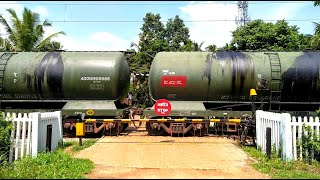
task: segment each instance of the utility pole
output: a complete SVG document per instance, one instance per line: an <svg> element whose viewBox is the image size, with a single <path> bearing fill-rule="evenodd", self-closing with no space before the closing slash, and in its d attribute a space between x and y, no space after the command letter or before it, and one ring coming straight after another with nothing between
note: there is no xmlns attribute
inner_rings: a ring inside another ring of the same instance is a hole
<svg viewBox="0 0 320 180"><path fill-rule="evenodd" d="M237 25L237 27L240 27L244 25L248 22L250 21L250 17L248 15L248 1L237 1L238 11L238 16L236 16L236 20L235 21Z"/></svg>

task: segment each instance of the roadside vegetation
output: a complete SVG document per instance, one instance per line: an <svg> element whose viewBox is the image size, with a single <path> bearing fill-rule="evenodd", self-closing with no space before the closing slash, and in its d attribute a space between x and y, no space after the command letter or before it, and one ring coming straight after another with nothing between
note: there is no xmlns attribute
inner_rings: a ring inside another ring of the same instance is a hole
<svg viewBox="0 0 320 180"><path fill-rule="evenodd" d="M91 146L97 142L97 139L83 139L82 146L80 146L78 141L77 141L78 139L75 141L64 142L64 148L68 148L68 146L71 151L68 151L72 154L78 152Z"/></svg>
<svg viewBox="0 0 320 180"><path fill-rule="evenodd" d="M316 161L311 161L313 162L309 163L303 160L301 160L286 162L282 160L277 155L277 153L273 152L270 159L267 159L266 155L262 153L254 147L244 146L242 149L251 156L255 158L257 161L252 164L253 168L263 173L268 175L270 178L277 179L320 179L320 163Z"/></svg>
<svg viewBox="0 0 320 180"><path fill-rule="evenodd" d="M320 161L320 135L314 130L311 127L304 124L302 128L302 134L301 139L297 139L297 146L302 147L302 152L298 149L298 154L302 154L302 159L291 161L286 162L279 157L279 153L273 148L270 159L267 158L266 154L262 153L258 148L250 146L243 146L243 150L258 161L252 164L255 169L263 173L268 175L272 178L279 179L288 179L286 178L294 179L292 178L301 179L320 179ZM314 154L314 160L311 156L313 150Z"/></svg>
<svg viewBox="0 0 320 180"><path fill-rule="evenodd" d="M91 172L94 168L94 163L87 159L83 159L73 158L72 155L74 153L89 147L94 144L98 140L92 139L85 139L83 142L83 146L78 146L80 145L76 141L70 142L66 142L61 146L54 152L44 153L39 153L36 158L26 157L11 164L4 162L0 165L0 179L64 179L85 179L85 175ZM70 152L66 152L67 148L70 149Z"/></svg>

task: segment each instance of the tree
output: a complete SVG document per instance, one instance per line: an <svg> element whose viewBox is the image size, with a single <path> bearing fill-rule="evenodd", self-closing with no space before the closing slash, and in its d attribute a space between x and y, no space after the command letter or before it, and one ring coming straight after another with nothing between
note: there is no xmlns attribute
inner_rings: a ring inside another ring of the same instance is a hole
<svg viewBox="0 0 320 180"><path fill-rule="evenodd" d="M231 44L226 43L225 46L218 48L217 47L217 51L233 51L237 50L237 48L234 43L229 43Z"/></svg>
<svg viewBox="0 0 320 180"><path fill-rule="evenodd" d="M320 23L314 22L313 22L315 26L315 31L314 35L311 39L311 47L314 49L318 49L319 51L320 47ZM314 1L314 6L320 6L320 1Z"/></svg>
<svg viewBox="0 0 320 180"><path fill-rule="evenodd" d="M160 14L157 14L147 13L145 17L143 18L144 22L144 23L141 29L142 32L139 35L139 45L140 51L162 51L169 50L169 46L168 42L165 41L165 29L163 23L159 20L161 19Z"/></svg>
<svg viewBox="0 0 320 180"><path fill-rule="evenodd" d="M7 39L0 37L0 52L13 51L14 51L14 48Z"/></svg>
<svg viewBox="0 0 320 180"><path fill-rule="evenodd" d="M205 48L207 52L208 51L211 52L215 52L217 48L217 46L213 44L211 45L210 45Z"/></svg>
<svg viewBox="0 0 320 180"><path fill-rule="evenodd" d="M160 21L161 17L160 14L147 13L143 19L144 22L141 28L141 33L139 33L139 44L131 43L131 48L135 46L138 51L135 55L129 57L128 60L131 72L136 73L141 73L145 74L149 73L150 67L153 60L157 52L166 51L182 51L186 50L188 51L201 49L202 44L193 43L189 38L189 32L188 28L184 25L183 21L176 15L174 19L170 18L166 24L166 26ZM143 98L143 101L139 101L137 105L142 107L151 105L149 97L148 99L147 77L140 77L137 83L138 85L131 88L129 92L135 97Z"/></svg>
<svg viewBox="0 0 320 180"><path fill-rule="evenodd" d="M170 51L181 51L181 47L189 41L189 36L190 38L189 31L189 30L185 25L182 19L178 18L180 17L176 15L174 19L170 18L168 21L166 25L165 34L165 38L167 42L168 42L170 47Z"/></svg>
<svg viewBox="0 0 320 180"><path fill-rule="evenodd" d="M49 51L58 50L62 50L63 48L63 46L61 45L62 44L56 41L50 41L50 42L41 47L42 48L36 49L41 52Z"/></svg>
<svg viewBox="0 0 320 180"><path fill-rule="evenodd" d="M181 47L181 51L188 51L186 52L195 51L202 51L201 48L204 42L201 42L199 45L198 43L194 41L188 40L186 44L182 46Z"/></svg>
<svg viewBox="0 0 320 180"><path fill-rule="evenodd" d="M238 50L262 50L281 51L285 50L287 51L302 50L309 47L309 43L302 43L302 40L307 41L308 39L298 32L299 28L296 26L289 26L285 20L278 20L275 24L271 23L266 23L261 20L254 20L241 27L237 28L236 30L231 33L233 38L230 44L232 48L234 47Z"/></svg>
<svg viewBox="0 0 320 180"><path fill-rule="evenodd" d="M41 25L39 14L32 11L24 7L23 15L23 19L21 21L14 10L10 8L11 9L7 9L7 10L11 16L12 25L10 26L7 20L0 14L0 23L5 26L5 29L9 36L9 43L13 46L15 51L38 51L46 46L50 48L51 39L61 34L66 34L62 31L51 34L47 38L43 39L44 33L44 28L48 27L53 25L46 19ZM49 50L55 50L53 49L46 49Z"/></svg>

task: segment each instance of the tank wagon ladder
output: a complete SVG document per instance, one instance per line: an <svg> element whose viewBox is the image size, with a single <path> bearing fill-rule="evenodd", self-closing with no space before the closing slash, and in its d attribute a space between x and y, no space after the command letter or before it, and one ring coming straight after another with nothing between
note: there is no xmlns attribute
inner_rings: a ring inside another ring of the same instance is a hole
<svg viewBox="0 0 320 180"><path fill-rule="evenodd" d="M17 54L15 53L10 53L12 52L8 53L6 52L2 54L0 58L0 92L4 91L3 90L4 82L4 75L6 68L6 66L9 60L13 54ZM2 99L0 99L0 109L1 107Z"/></svg>
<svg viewBox="0 0 320 180"><path fill-rule="evenodd" d="M4 75L6 68L6 66L9 60L13 54L16 54L14 53L9 53L5 52L7 53L3 53L0 58L0 92L2 91L3 87L4 79Z"/></svg>
<svg viewBox="0 0 320 180"><path fill-rule="evenodd" d="M281 105L280 103L281 99L281 86L282 82L281 75L281 66L280 59L278 53L264 53L267 54L269 58L271 74L270 91L269 107L269 111L280 111ZM272 105L275 104L273 105L278 105L277 108L278 109L272 109ZM272 98L275 97L275 99Z"/></svg>

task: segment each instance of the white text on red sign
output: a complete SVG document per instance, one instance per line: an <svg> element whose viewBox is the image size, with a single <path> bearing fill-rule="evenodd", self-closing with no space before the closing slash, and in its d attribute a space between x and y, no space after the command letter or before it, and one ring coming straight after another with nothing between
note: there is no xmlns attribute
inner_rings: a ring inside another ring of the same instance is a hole
<svg viewBox="0 0 320 180"><path fill-rule="evenodd" d="M161 107L168 106L168 103L162 102L164 103L158 103L157 105Z"/></svg>

